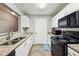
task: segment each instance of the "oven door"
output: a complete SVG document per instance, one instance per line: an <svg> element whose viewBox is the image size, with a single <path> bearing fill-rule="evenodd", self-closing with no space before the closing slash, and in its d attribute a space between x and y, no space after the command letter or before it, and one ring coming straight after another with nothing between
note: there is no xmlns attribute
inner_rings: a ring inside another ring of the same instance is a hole
<svg viewBox="0 0 79 59"><path fill-rule="evenodd" d="M54 40L53 41L51 45L51 55L54 56L64 56L64 47L59 43Z"/></svg>

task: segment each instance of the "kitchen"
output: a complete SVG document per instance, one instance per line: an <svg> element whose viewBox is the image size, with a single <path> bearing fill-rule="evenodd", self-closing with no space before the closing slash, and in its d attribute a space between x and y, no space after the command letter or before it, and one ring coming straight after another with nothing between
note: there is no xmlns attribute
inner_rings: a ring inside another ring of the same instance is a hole
<svg viewBox="0 0 79 59"><path fill-rule="evenodd" d="M0 3L0 56L79 56L79 46L78 48L79 44L79 3Z"/></svg>

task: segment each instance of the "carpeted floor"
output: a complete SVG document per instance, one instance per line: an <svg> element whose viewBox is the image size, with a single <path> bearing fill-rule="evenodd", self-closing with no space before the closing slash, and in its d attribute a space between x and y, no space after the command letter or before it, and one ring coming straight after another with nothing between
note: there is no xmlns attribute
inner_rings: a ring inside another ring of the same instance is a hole
<svg viewBox="0 0 79 59"><path fill-rule="evenodd" d="M29 56L51 56L51 52L49 46L47 45L34 45L31 50L29 54Z"/></svg>

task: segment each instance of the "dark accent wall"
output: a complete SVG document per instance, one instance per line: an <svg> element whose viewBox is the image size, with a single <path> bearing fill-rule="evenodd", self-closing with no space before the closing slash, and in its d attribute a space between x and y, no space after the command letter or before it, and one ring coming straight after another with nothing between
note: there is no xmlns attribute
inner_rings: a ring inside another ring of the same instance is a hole
<svg viewBox="0 0 79 59"><path fill-rule="evenodd" d="M16 16L11 14L11 10L10 10L5 6L4 5L0 4L0 33L5 33L9 31L10 30L11 30L15 31L13 32L18 31L18 17Z"/></svg>

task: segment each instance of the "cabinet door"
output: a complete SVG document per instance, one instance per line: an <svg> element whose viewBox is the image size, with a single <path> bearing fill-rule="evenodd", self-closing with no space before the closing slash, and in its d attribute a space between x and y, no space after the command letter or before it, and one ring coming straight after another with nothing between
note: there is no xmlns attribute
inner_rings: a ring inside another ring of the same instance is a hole
<svg viewBox="0 0 79 59"><path fill-rule="evenodd" d="M28 28L29 26L29 18L27 16L26 22Z"/></svg>
<svg viewBox="0 0 79 59"><path fill-rule="evenodd" d="M28 55L33 44L32 36L30 37L24 42L23 43L23 44L18 47L15 51L16 51L15 55L18 56L27 56Z"/></svg>
<svg viewBox="0 0 79 59"><path fill-rule="evenodd" d="M26 50L27 56L29 54L31 47L31 43L32 45L30 37L27 41L27 44L25 48Z"/></svg>
<svg viewBox="0 0 79 59"><path fill-rule="evenodd" d="M27 55L28 55L32 47L33 43L32 36L27 40L27 44L25 48L26 50Z"/></svg>
<svg viewBox="0 0 79 59"><path fill-rule="evenodd" d="M26 27L27 26L26 21L27 23L26 18L27 20L26 16L21 16L21 25L22 27Z"/></svg>
<svg viewBox="0 0 79 59"><path fill-rule="evenodd" d="M21 26L20 24L21 28L22 33L23 31L23 27L29 27L29 17L25 16L21 16Z"/></svg>
<svg viewBox="0 0 79 59"><path fill-rule="evenodd" d="M31 39L33 44L34 44L35 40L35 34L33 34Z"/></svg>
<svg viewBox="0 0 79 59"><path fill-rule="evenodd" d="M18 56L27 56L28 53L27 52L26 47L28 50L27 44L27 40L21 44L15 51L16 51L15 55Z"/></svg>
<svg viewBox="0 0 79 59"><path fill-rule="evenodd" d="M21 26L24 27L29 27L29 17L25 16L21 16Z"/></svg>
<svg viewBox="0 0 79 59"><path fill-rule="evenodd" d="M18 47L15 51L16 51L15 54L17 56L23 56L25 53L24 49L25 51L24 44L24 43Z"/></svg>

